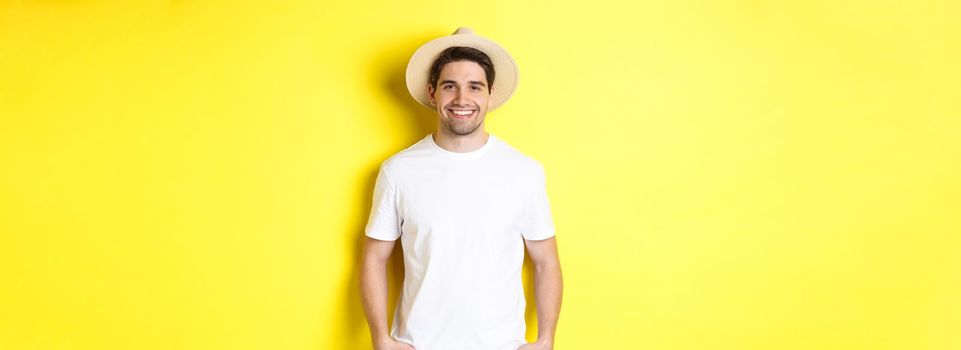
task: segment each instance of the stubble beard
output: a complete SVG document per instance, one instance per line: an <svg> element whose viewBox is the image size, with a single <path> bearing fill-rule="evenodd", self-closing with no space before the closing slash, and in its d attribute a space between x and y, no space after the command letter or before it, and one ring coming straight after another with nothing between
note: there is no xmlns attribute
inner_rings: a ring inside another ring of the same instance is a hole
<svg viewBox="0 0 961 350"><path fill-rule="evenodd" d="M452 117L446 116L441 119L444 127L449 131L454 134L461 136L469 135L475 132L481 124L484 116L479 114L470 121L458 121Z"/></svg>

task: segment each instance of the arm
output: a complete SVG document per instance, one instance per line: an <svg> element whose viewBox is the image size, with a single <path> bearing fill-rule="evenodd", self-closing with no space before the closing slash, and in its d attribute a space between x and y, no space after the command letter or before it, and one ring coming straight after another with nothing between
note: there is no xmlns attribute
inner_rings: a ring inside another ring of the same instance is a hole
<svg viewBox="0 0 961 350"><path fill-rule="evenodd" d="M563 283L555 236L542 240L525 240L528 253L535 267L534 284L538 324L538 336L537 343L541 343L545 349L552 349L554 341L554 336L561 306Z"/></svg>
<svg viewBox="0 0 961 350"><path fill-rule="evenodd" d="M396 241L383 241L367 237L364 246L362 269L360 278L363 308L368 322L373 343L376 345L390 340L388 328L387 316L388 294L387 265Z"/></svg>

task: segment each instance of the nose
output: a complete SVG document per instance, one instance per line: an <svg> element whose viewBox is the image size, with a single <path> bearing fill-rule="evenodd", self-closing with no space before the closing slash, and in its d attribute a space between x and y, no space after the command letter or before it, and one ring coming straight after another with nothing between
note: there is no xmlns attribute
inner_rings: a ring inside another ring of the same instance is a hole
<svg viewBox="0 0 961 350"><path fill-rule="evenodd" d="M458 89L458 91L455 96L454 103L457 105L461 106L465 105L468 100L467 99L467 93L465 89Z"/></svg>

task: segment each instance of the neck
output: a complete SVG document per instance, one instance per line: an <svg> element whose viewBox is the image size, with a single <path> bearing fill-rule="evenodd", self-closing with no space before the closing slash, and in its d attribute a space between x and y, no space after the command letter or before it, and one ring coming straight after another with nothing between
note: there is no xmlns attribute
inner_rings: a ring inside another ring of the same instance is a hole
<svg viewBox="0 0 961 350"><path fill-rule="evenodd" d="M439 146L448 151L462 153L474 151L482 147L488 140L490 134L480 128L476 131L467 135L458 135L450 132L443 129L439 129L432 134L434 142Z"/></svg>

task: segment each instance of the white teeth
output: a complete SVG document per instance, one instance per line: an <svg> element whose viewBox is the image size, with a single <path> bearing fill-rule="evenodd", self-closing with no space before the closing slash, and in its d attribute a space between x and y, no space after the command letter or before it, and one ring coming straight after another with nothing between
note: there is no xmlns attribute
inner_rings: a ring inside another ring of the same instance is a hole
<svg viewBox="0 0 961 350"><path fill-rule="evenodd" d="M452 110L453 113L457 115L464 116L472 114L473 112L472 110L464 111L462 111Z"/></svg>

